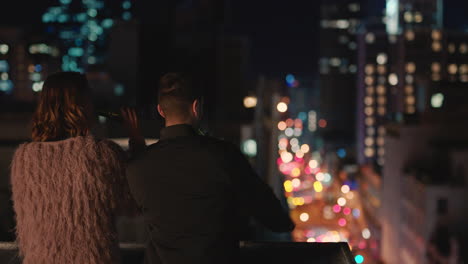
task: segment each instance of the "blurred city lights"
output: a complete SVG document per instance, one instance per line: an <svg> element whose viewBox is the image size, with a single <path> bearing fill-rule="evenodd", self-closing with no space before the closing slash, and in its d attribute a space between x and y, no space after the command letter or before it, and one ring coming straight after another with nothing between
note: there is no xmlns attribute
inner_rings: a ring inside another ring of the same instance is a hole
<svg viewBox="0 0 468 264"><path fill-rule="evenodd" d="M338 221L338 225L342 227L346 226L347 223L346 219L342 218L341 217Z"/></svg>
<svg viewBox="0 0 468 264"><path fill-rule="evenodd" d="M282 159L284 163L288 163L292 161L293 159L293 155L291 153L287 152L283 152L281 155L281 159Z"/></svg>
<svg viewBox="0 0 468 264"><path fill-rule="evenodd" d="M320 119L318 125L319 123L319 127L321 128L325 128L327 125L327 121L323 119Z"/></svg>
<svg viewBox="0 0 468 264"><path fill-rule="evenodd" d="M323 181L324 179L324 174L320 172L316 174L315 177L317 181Z"/></svg>
<svg viewBox="0 0 468 264"><path fill-rule="evenodd" d="M297 179L293 179L292 181L292 185L294 188L298 188L300 186L301 182L300 180L296 178Z"/></svg>
<svg viewBox="0 0 468 264"><path fill-rule="evenodd" d="M277 109L278 111L282 113L286 112L288 109L288 105L286 103L282 102L280 102L279 104L278 102Z"/></svg>
<svg viewBox="0 0 468 264"><path fill-rule="evenodd" d="M317 182L314 182L313 186L315 191L319 193L322 192L323 188L323 187L320 181L315 181Z"/></svg>
<svg viewBox="0 0 468 264"><path fill-rule="evenodd" d="M285 191L288 192L292 192L293 188L292 182L289 180L287 180L283 183Z"/></svg>
<svg viewBox="0 0 468 264"><path fill-rule="evenodd" d="M337 204L341 206L347 205L346 204L346 199L342 197L340 197L339 199L338 197Z"/></svg>
<svg viewBox="0 0 468 264"><path fill-rule="evenodd" d="M291 173L291 176L294 177L299 177L301 173L301 170L298 168L294 168Z"/></svg>
<svg viewBox="0 0 468 264"><path fill-rule="evenodd" d="M358 264L360 264L364 262L364 257L361 255L356 255L355 258L355 262Z"/></svg>
<svg viewBox="0 0 468 264"><path fill-rule="evenodd" d="M301 151L304 153L308 153L310 150L310 149L309 145L305 144L304 143L301 147Z"/></svg>
<svg viewBox="0 0 468 264"><path fill-rule="evenodd" d="M333 212L338 213L341 211L341 206L337 205L334 205L333 208Z"/></svg>
<svg viewBox="0 0 468 264"><path fill-rule="evenodd" d="M441 93L437 93L433 95L432 94L431 101L431 106L434 108L441 108L443 104L444 100L444 95Z"/></svg>
<svg viewBox="0 0 468 264"><path fill-rule="evenodd" d="M253 157L257 155L257 145L256 141L252 139L249 139L243 142L242 147L243 153L250 157Z"/></svg>
<svg viewBox="0 0 468 264"><path fill-rule="evenodd" d="M362 237L365 239L369 239L371 235L370 230L367 228L366 228L362 230Z"/></svg>
<svg viewBox="0 0 468 264"><path fill-rule="evenodd" d="M254 108L257 104L257 97L253 96L249 96L245 97L243 101L244 105L244 107L249 108Z"/></svg>
<svg viewBox="0 0 468 264"><path fill-rule="evenodd" d="M309 163L310 168L314 169L318 167L318 162L315 160L310 160Z"/></svg>
<svg viewBox="0 0 468 264"><path fill-rule="evenodd" d="M286 123L284 121L280 121L278 124L278 128L279 130L284 131L287 127Z"/></svg>
<svg viewBox="0 0 468 264"><path fill-rule="evenodd" d="M305 213L301 213L300 216L300 220L303 222L307 222L309 219L309 214L304 212Z"/></svg>
<svg viewBox="0 0 468 264"><path fill-rule="evenodd" d="M345 194L349 192L350 191L350 187L347 185L343 185L341 188L341 192Z"/></svg>
<svg viewBox="0 0 468 264"><path fill-rule="evenodd" d="M351 209L348 207L347 207L343 209L343 214L347 215L351 214Z"/></svg>

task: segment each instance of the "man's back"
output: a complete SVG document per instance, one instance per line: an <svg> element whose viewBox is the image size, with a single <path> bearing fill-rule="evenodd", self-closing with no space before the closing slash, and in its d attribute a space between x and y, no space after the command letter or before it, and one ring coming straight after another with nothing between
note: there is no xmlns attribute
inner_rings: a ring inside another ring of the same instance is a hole
<svg viewBox="0 0 468 264"><path fill-rule="evenodd" d="M158 254L154 263L234 263L237 254L239 227L246 215L253 215L275 231L287 231L293 226L289 218L283 211L270 189L256 176L246 160L233 145L208 137L196 135L191 126L178 125L162 129L160 142L149 147L146 152L135 159L129 166L129 184L136 199L143 208L145 217L150 227L153 250Z"/></svg>

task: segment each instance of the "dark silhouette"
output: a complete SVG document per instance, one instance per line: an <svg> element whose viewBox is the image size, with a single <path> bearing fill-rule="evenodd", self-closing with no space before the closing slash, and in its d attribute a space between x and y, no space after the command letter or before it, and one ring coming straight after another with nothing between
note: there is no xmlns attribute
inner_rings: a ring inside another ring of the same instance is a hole
<svg viewBox="0 0 468 264"><path fill-rule="evenodd" d="M292 231L294 225L271 190L256 174L246 159L233 144L197 133L196 125L201 116L201 100L189 81L178 74L170 73L161 78L158 111L165 119L166 127L161 130L160 140L135 157L128 167L128 179L131 191L141 207L147 222L151 239L147 245L146 256L146 263L181 263L185 264L196 263L238 263L239 247L239 238L243 224L251 215L273 231L282 232ZM133 137L132 141L143 144L138 132L136 116L130 111L124 111L124 117Z"/></svg>

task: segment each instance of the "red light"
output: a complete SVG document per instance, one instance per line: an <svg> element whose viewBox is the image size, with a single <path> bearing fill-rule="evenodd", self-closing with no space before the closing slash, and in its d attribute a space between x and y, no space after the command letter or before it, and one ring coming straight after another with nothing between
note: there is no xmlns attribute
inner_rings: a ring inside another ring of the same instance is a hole
<svg viewBox="0 0 468 264"><path fill-rule="evenodd" d="M327 121L323 119L320 119L319 122L319 127L324 128L327 126Z"/></svg>

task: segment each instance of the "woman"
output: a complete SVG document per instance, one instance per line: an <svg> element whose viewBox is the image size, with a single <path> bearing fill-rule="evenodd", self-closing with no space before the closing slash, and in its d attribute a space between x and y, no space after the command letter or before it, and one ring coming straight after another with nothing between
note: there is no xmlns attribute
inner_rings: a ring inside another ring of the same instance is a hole
<svg viewBox="0 0 468 264"><path fill-rule="evenodd" d="M128 186L125 178L124 157L122 150L115 144L107 140L99 140L90 135L90 128L94 120L88 83L84 75L77 73L63 72L50 75L44 83L39 103L33 118L32 135L33 142L20 145L13 158L11 180L17 224L16 232L20 253L25 264L59 263L94 264L119 263L119 255L115 221L116 212L125 204L130 205L132 200L128 191Z"/></svg>

